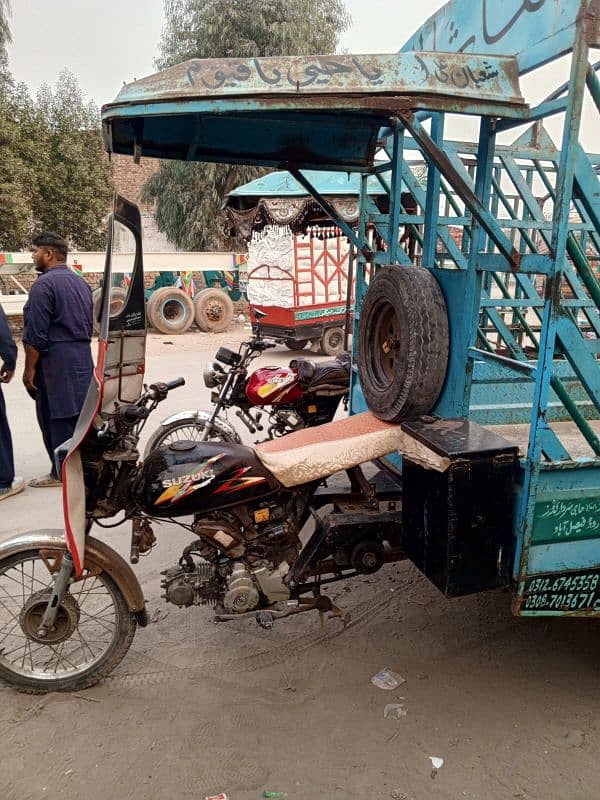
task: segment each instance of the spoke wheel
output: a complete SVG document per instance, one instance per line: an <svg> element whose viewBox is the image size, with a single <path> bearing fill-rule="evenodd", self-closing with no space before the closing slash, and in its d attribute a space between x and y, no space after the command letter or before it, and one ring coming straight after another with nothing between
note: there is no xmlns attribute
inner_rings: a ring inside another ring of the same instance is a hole
<svg viewBox="0 0 600 800"><path fill-rule="evenodd" d="M0 564L0 677L22 691L39 692L82 689L92 685L112 671L128 650L135 632L136 622L118 588L109 576L96 570L88 570L71 584L60 605L54 626L46 636L40 635L40 625L52 588L53 574L59 567L63 552L36 550L14 556Z"/></svg>
<svg viewBox="0 0 600 800"><path fill-rule="evenodd" d="M177 442L190 441L195 443L199 443L204 429L204 420L197 423L192 423L188 421L176 421L168 425L162 426L153 433L146 446L144 453L144 459L148 457L156 448L173 444ZM215 428L206 441L216 441L235 442L233 438Z"/></svg>

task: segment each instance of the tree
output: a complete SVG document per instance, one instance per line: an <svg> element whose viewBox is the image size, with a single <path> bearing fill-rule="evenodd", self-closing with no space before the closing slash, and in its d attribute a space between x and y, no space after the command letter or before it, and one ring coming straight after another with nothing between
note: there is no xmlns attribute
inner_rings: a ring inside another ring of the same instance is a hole
<svg viewBox="0 0 600 800"><path fill-rule="evenodd" d="M8 82L0 85L0 151L2 155L0 162L0 250L18 250L27 246L31 237L33 210L37 189L36 173L44 161L44 152L36 146L40 125L39 116L25 86L21 84L15 87Z"/></svg>
<svg viewBox="0 0 600 800"><path fill-rule="evenodd" d="M37 145L42 145L45 158L38 173L38 190L33 207L36 226L57 231L80 249L89 250L102 249L105 244L105 230L104 219L110 206L112 191L110 168L105 154L101 135L99 110L94 103L86 101L74 75L65 69L59 76L55 89L43 84L37 95L37 105L41 119Z"/></svg>
<svg viewBox="0 0 600 800"><path fill-rule="evenodd" d="M31 133L30 121L36 113L26 87L22 84L15 86L8 68L7 45L12 41L9 23L11 8L9 0L0 0L0 152L3 156L0 160L0 250L16 250L25 245L30 237L30 223L32 212L32 197L35 191L35 172L30 157L31 151L29 140Z"/></svg>
<svg viewBox="0 0 600 800"><path fill-rule="evenodd" d="M0 0L0 82L4 82L7 78L8 74L7 69L7 56L6 47L12 40L9 23L9 19L11 15L11 6L9 0Z"/></svg>
<svg viewBox="0 0 600 800"><path fill-rule="evenodd" d="M191 58L253 57L287 55L327 54L335 51L341 34L350 25L350 18L342 0L267 0L165 0L165 23L157 67L162 69ZM257 168L198 163L182 163L163 161L157 173L148 180L144 192L145 202L156 200L156 217L158 226L177 246L187 249L219 249L225 242L225 218L221 209L225 192L265 172Z"/></svg>
<svg viewBox="0 0 600 800"><path fill-rule="evenodd" d="M206 0L165 0L165 13L166 21L161 42L161 53L156 63L160 70L191 58L254 57L284 55L328 54L335 51L339 42L339 35L349 27L350 17L342 0L296 0L295 4L282 0Z"/></svg>
<svg viewBox="0 0 600 800"><path fill-rule="evenodd" d="M41 87L35 104L23 83L14 87L11 80L0 86L0 246L0 250L17 250L28 247L32 232L42 229L57 230L79 249L103 249L105 242L105 218L110 205L112 190L110 168L103 147L98 109L91 103L86 102L76 78L65 70L60 76L54 89L46 85Z"/></svg>

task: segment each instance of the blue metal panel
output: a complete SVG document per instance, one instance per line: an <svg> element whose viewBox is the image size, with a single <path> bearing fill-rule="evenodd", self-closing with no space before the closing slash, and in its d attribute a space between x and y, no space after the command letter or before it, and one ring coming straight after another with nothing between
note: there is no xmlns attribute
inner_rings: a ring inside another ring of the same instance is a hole
<svg viewBox="0 0 600 800"><path fill-rule="evenodd" d="M529 379L500 363L491 363L476 361L474 365L471 396L468 416L483 425L518 424L526 424L530 422L534 385L534 373ZM598 419L598 414L591 400L574 375L569 364L565 362L560 362L555 365L555 373L563 382L572 399L586 419ZM547 421L566 421L572 419L552 389L551 389L546 417ZM529 362L534 371L538 362Z"/></svg>
<svg viewBox="0 0 600 800"><path fill-rule="evenodd" d="M551 572L563 572L571 570L600 567L600 550L597 539L584 541L568 542L551 545L533 545L529 548L527 575ZM600 486L597 490L600 494Z"/></svg>
<svg viewBox="0 0 600 800"><path fill-rule="evenodd" d="M307 190L287 171L275 171L235 188L229 193L227 197L267 197L308 196ZM358 197L360 193L361 175L355 172L324 171L302 170L303 174L318 193L324 196L334 196L349 195ZM375 176L368 176L368 195L386 195L385 190Z"/></svg>
<svg viewBox="0 0 600 800"><path fill-rule="evenodd" d="M582 518L594 520L600 508L600 460L587 459L565 465L560 469L543 469L540 473L536 496L536 505L546 503L546 518L550 517L556 533L542 544L532 544L528 551L527 570L522 576L550 572L558 572L597 567L600 563L600 549L598 545L598 534L587 524L583 539L579 526Z"/></svg>
<svg viewBox="0 0 600 800"><path fill-rule="evenodd" d="M573 148L578 139L583 101L583 88L587 63L587 45L580 37L574 44L570 81L569 106L565 119L559 169L557 176L555 214L551 245L555 257L554 270L550 272L547 279L553 291L547 292L541 331L538 365L539 375L535 388L527 458L523 486L522 502L519 507L518 520L519 543L521 548L519 574L527 574L528 553L534 519L538 475L540 468L541 446L540 433L548 400L550 382L552 375L557 326L560 316L560 309L558 287L565 258L564 254L567 245L569 213L575 170L576 153ZM598 376L598 368L596 364L596 380Z"/></svg>
<svg viewBox="0 0 600 800"><path fill-rule="evenodd" d="M573 47L577 37L577 21L581 11L589 8L589 13L597 12L599 3L573 0L505 0L501 2L494 0L451 0L430 18L402 47L402 51L421 50L487 53L515 53L521 74L529 71L568 52ZM597 42L597 17L590 34Z"/></svg>

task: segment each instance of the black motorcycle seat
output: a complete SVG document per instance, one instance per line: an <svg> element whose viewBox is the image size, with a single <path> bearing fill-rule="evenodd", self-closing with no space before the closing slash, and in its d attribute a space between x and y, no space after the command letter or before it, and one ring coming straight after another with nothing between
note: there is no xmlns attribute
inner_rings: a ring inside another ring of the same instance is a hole
<svg viewBox="0 0 600 800"><path fill-rule="evenodd" d="M351 362L350 353L342 353L333 360L317 363L309 359L301 358L290 361L289 367L297 370L300 385L307 391L316 391L320 389L333 389L337 388L347 390L349 386Z"/></svg>

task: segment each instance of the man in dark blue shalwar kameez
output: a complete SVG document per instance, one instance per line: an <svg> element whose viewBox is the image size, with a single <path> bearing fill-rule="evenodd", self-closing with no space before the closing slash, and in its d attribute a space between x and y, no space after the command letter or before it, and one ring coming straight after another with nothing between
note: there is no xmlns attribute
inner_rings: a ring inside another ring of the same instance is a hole
<svg viewBox="0 0 600 800"><path fill-rule="evenodd" d="M33 238L33 260L40 275L32 286L24 312L24 328L23 341L27 352L23 381L30 395L35 398L37 416L51 464L51 474L30 481L29 485L37 487L60 485L60 476L55 472L54 449L72 436L92 378L93 364L90 345L93 325L92 294L89 285L66 266L67 242L55 233L47 232Z"/></svg>
<svg viewBox="0 0 600 800"><path fill-rule="evenodd" d="M3 310L0 305L0 500L3 500L22 491L24 487L24 482L23 478L15 476L12 441L1 384L7 384L11 381L16 367L17 349L9 327L7 319Z"/></svg>

